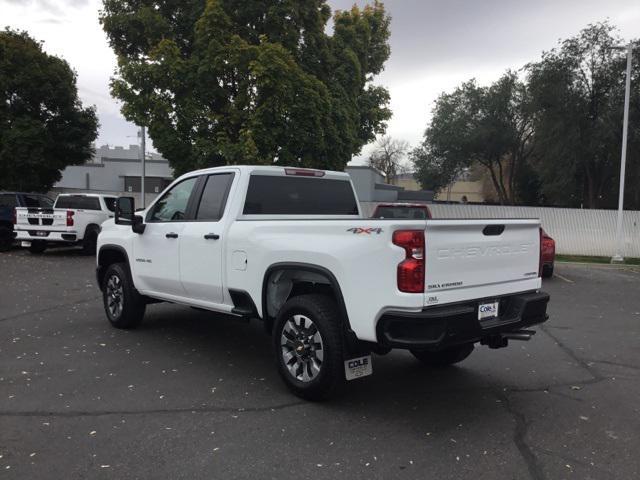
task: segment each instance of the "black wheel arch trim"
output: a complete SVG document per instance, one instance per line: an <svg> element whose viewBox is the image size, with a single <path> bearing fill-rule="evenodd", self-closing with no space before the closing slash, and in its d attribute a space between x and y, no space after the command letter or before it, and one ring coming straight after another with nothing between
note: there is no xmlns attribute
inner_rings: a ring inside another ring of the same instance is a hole
<svg viewBox="0 0 640 480"><path fill-rule="evenodd" d="M350 322L343 295L338 281L334 274L327 268L319 265L299 262L279 262L269 266L265 272L262 285L262 318L265 322L265 327L270 334L270 329L273 319L268 316L267 309L267 301L266 296L268 280L273 272L279 270L302 270L319 274L327 278L337 301L338 309L343 318L343 330L348 343L347 347L358 348L359 342L351 327Z"/></svg>
<svg viewBox="0 0 640 480"><path fill-rule="evenodd" d="M130 272L131 272L131 266L129 258L126 249L119 245L111 244L106 244L101 246L97 254L97 259L96 278L98 283L98 287L102 290L102 282L104 270L106 269L107 265L101 265L100 259L104 252L109 251L115 251L123 255ZM135 287L135 281L134 283L134 289Z"/></svg>
<svg viewBox="0 0 640 480"><path fill-rule="evenodd" d="M86 237L89 232L94 231L98 234L100 233L101 229L100 225L93 223L89 223L85 228L83 239Z"/></svg>

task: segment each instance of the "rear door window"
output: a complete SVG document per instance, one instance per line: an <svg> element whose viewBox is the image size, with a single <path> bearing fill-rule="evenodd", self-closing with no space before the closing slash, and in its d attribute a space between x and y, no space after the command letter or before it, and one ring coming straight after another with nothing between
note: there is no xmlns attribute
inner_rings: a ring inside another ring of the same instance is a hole
<svg viewBox="0 0 640 480"><path fill-rule="evenodd" d="M222 173L208 176L197 211L196 218L198 220L218 221L223 215L227 197L233 178L233 173Z"/></svg>
<svg viewBox="0 0 640 480"><path fill-rule="evenodd" d="M100 203L98 197L80 196L59 196L56 201L55 208L68 209L98 210L101 210Z"/></svg>
<svg viewBox="0 0 640 480"><path fill-rule="evenodd" d="M358 215L358 206L350 182L345 180L283 176L251 175L246 198L243 213L255 215Z"/></svg>

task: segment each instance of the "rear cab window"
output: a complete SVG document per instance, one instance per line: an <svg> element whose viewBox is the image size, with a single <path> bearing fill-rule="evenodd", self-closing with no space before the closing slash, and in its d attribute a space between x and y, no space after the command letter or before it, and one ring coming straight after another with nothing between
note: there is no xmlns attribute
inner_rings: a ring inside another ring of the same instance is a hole
<svg viewBox="0 0 640 480"><path fill-rule="evenodd" d="M312 178L300 176L280 176L253 174L250 178L243 211L243 215L340 215L345 216L359 215L358 205L350 181L346 180L323 178Z"/></svg>
<svg viewBox="0 0 640 480"><path fill-rule="evenodd" d="M68 209L98 210L101 210L100 202L98 197L94 197L75 195L71 195L69 196L59 196L56 201L55 208Z"/></svg>

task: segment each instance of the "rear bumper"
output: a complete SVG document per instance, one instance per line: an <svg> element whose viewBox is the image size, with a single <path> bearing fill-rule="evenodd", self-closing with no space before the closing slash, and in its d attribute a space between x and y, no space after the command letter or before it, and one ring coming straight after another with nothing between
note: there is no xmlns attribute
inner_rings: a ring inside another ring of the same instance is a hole
<svg viewBox="0 0 640 480"><path fill-rule="evenodd" d="M426 308L419 312L412 313L387 311L379 320L377 326L378 343L385 347L424 350L438 350L457 344L475 342L544 322L548 318L546 311L549 295L544 292L530 292L497 298L481 299L463 303ZM478 305L484 301L496 301L500 301L498 318L479 322L478 317Z"/></svg>
<svg viewBox="0 0 640 480"><path fill-rule="evenodd" d="M62 231L40 230L35 228L32 230L15 230L14 234L16 241L25 241L29 242L34 241L39 241L63 243L74 243L78 241L77 232L73 231ZM44 236L37 232L45 232Z"/></svg>

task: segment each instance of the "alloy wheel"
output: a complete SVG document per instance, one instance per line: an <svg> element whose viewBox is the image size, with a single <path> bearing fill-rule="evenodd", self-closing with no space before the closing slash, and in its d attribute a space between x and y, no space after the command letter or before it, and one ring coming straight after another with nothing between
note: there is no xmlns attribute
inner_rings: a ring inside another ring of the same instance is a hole
<svg viewBox="0 0 640 480"><path fill-rule="evenodd" d="M282 360L288 371L294 378L305 383L310 382L318 376L321 370L324 356L324 347L322 337L313 321L305 315L298 314L292 316L286 321L282 330L281 339L281 348Z"/></svg>

